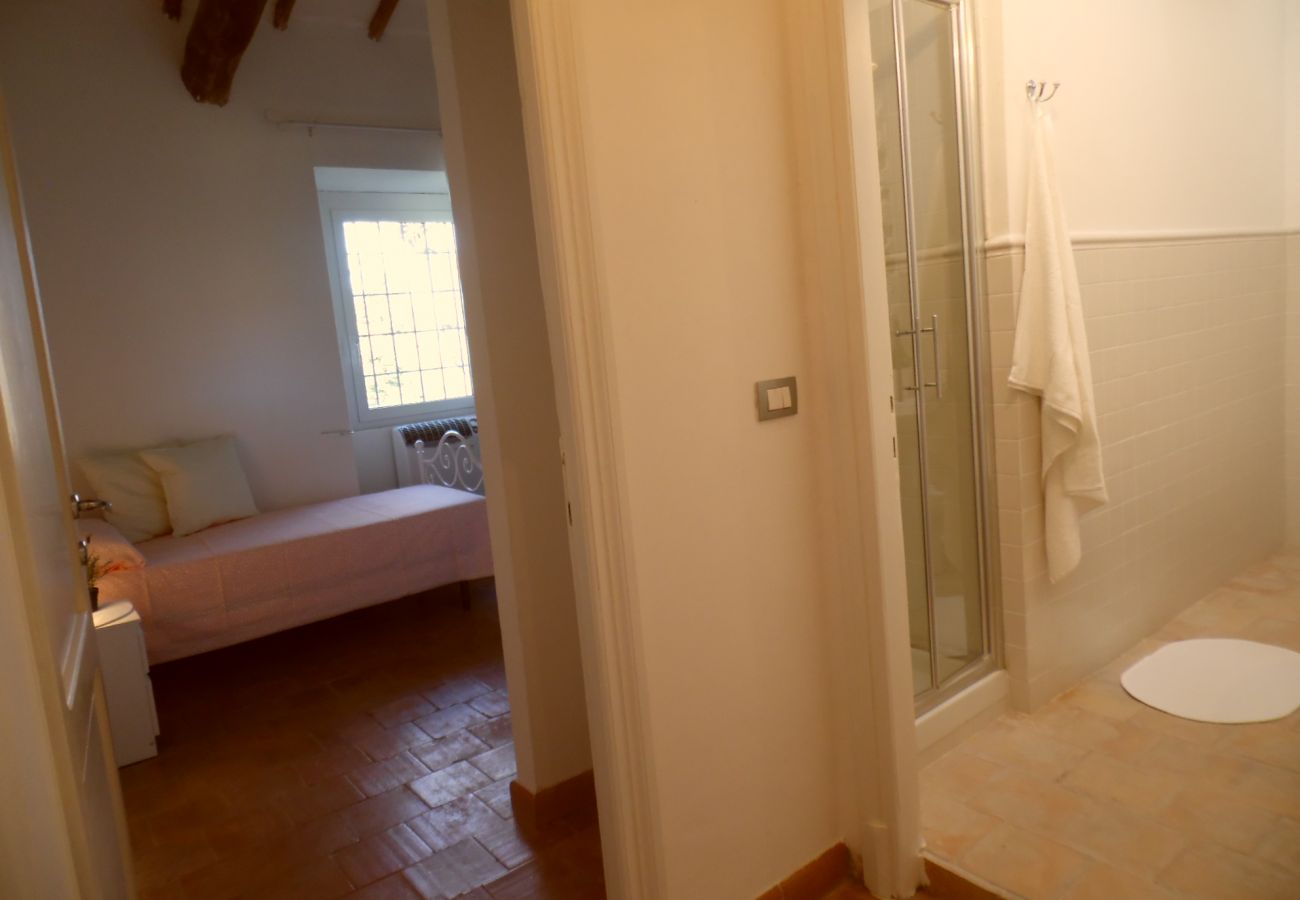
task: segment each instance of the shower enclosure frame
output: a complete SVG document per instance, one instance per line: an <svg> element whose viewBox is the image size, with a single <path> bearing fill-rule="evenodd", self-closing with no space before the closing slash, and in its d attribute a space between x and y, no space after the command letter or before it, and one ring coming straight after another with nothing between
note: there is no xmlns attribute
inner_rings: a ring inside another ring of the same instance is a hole
<svg viewBox="0 0 1300 900"><path fill-rule="evenodd" d="M922 474L921 525L927 555L926 576L930 687L915 696L916 715L920 716L1002 667L1001 579L995 479L991 465L993 456L990 373L988 368L987 323L983 301L984 270L983 207L978 149L978 101L969 0L892 0L894 59L899 109L901 154L913 360L916 380L918 430L925 435L925 381L921 374L921 340L925 329L921 326L914 210L903 8L906 1L947 9L952 37L952 63L956 92L955 106L966 322L968 377L970 387L977 554L980 567L982 654L944 681L939 677L936 633L935 594L929 557L931 545L926 474ZM919 442L921 472L925 473L925 439ZM937 358L939 337L937 320L931 325Z"/></svg>

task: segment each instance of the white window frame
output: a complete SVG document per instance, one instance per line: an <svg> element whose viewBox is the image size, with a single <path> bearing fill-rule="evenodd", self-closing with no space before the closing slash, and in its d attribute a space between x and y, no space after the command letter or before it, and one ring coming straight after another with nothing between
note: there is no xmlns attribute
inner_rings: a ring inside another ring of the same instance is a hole
<svg viewBox="0 0 1300 900"><path fill-rule="evenodd" d="M371 219L395 221L453 221L449 193L383 193L318 191L341 363L346 384L350 423L353 429L381 428L433 418L474 415L475 409L474 396L370 410L367 404L358 330L349 277L343 227L346 221ZM473 361L471 357L469 368L473 382Z"/></svg>

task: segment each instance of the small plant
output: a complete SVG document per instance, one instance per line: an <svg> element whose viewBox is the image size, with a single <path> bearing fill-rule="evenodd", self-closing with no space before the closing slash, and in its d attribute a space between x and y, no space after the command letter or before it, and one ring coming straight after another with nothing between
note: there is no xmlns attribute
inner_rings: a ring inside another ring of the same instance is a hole
<svg viewBox="0 0 1300 900"><path fill-rule="evenodd" d="M107 572L107 566L96 554L87 552L85 559L85 570L92 611L98 610L98 582Z"/></svg>
<svg viewBox="0 0 1300 900"><path fill-rule="evenodd" d="M107 574L106 567L97 555L91 554L87 557L86 568L86 575L88 586L93 589L97 587L98 582L103 575Z"/></svg>

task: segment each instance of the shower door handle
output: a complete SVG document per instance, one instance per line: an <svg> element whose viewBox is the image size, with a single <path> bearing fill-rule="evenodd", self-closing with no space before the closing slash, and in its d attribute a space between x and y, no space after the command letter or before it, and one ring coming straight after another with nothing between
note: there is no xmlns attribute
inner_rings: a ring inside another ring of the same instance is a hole
<svg viewBox="0 0 1300 900"><path fill-rule="evenodd" d="M942 351L942 342L938 315L934 313L931 317L931 326L920 329L921 332L930 334L933 340L934 366L934 381L924 385L936 388L936 399L943 399L943 386L941 361Z"/></svg>
<svg viewBox="0 0 1300 900"><path fill-rule="evenodd" d="M929 382L924 382L920 372L920 365L918 360L914 357L914 363L917 381L922 382L918 385L904 385L903 389L909 392L917 392L921 390L925 387L934 387L936 384ZM919 332L913 328L911 329L899 329L894 331L895 337L912 337ZM919 354L919 345L913 344L917 348L915 353ZM929 329L919 329L923 332Z"/></svg>
<svg viewBox="0 0 1300 900"><path fill-rule="evenodd" d="M895 331L896 336L910 336L917 333L924 334L930 334L933 340L935 380L931 382L922 382L920 388L931 387L936 388L936 399L943 399L942 370L940 360L942 353L942 342L937 313L931 317L931 325L917 330L908 329ZM911 391L918 391L918 387L909 386L904 389Z"/></svg>

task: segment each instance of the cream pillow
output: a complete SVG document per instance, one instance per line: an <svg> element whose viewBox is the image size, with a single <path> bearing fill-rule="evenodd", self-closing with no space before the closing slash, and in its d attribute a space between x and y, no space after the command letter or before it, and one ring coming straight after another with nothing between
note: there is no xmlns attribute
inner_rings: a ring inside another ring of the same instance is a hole
<svg viewBox="0 0 1300 900"><path fill-rule="evenodd" d="M233 436L224 436L172 448L158 448L140 451L140 457L161 479L169 515L174 533L181 536L218 524L252 516L258 513L237 453Z"/></svg>
<svg viewBox="0 0 1300 900"><path fill-rule="evenodd" d="M97 454L80 459L79 464L90 484L96 498L111 502L112 508L104 512L105 519L129 541L137 543L165 534L171 530L164 490L158 474L143 461L135 451Z"/></svg>

